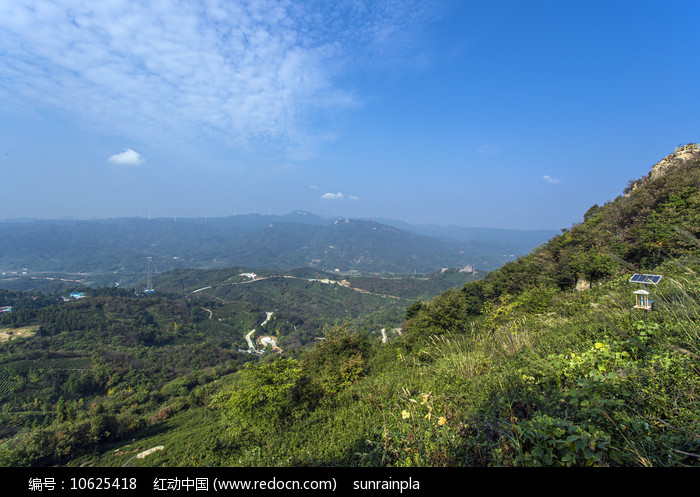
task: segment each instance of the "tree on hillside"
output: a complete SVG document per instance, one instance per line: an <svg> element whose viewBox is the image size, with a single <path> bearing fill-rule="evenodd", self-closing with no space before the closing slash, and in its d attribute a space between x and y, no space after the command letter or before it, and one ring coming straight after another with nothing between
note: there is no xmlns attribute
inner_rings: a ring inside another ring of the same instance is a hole
<svg viewBox="0 0 700 497"><path fill-rule="evenodd" d="M238 435L251 435L256 438L278 432L287 423L299 417L312 409L317 400L314 387L308 380L297 360L279 358L271 362L249 367L241 371L239 380L232 389L217 398L217 403L221 403L223 418L229 432Z"/></svg>

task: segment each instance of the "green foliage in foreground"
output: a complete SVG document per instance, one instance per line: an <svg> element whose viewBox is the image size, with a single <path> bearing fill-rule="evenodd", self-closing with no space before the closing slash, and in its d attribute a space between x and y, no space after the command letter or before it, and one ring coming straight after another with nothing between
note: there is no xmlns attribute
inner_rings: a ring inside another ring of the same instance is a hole
<svg viewBox="0 0 700 497"><path fill-rule="evenodd" d="M193 307L163 299L122 300L109 297L72 304L72 312L46 316L44 337L5 345L12 356L1 366L13 390L5 392L0 463L5 466L70 465L403 466L695 466L700 458L700 284L697 260L672 261L655 269L665 277L654 290L656 307L644 323L642 311L632 309L632 286L624 274L583 292L557 290L506 294L483 304L481 314L470 313L468 293L453 290L414 308L401 336L388 343L348 327L333 328L314 347L297 349L293 357L268 354L240 369L241 360L211 334L205 347L199 326L211 322ZM122 329L121 344L107 354L86 355L79 350L81 342L113 346L113 334ZM135 458L138 453L157 446L165 447L143 459ZM41 369L32 369L31 353L43 358ZM61 330L63 325L75 330L70 336ZM139 349L140 340L148 340L149 347Z"/></svg>
<svg viewBox="0 0 700 497"><path fill-rule="evenodd" d="M556 293L548 314L522 313L519 299L503 303L495 321L488 316L466 321L462 331L437 334L416 340L373 345L364 357L365 372L337 388L328 388L323 384L338 377L318 365L322 355L294 365L294 379L306 375L305 385L316 384L325 390L322 397L313 389L314 404L306 400L290 404L292 395L285 396L285 410L302 409L302 415L284 417L284 428L268 434L262 442L246 444L236 427L243 423L281 418L262 409L240 409L246 402L217 406L237 451L230 464L442 466L660 466L697 465L700 448L698 405L700 398L700 343L699 282L690 275L670 277L657 296L663 307L644 323L629 310L630 286L620 279L582 294ZM332 347L336 365L357 356L353 348ZM263 380L270 366L262 365L247 372Z"/></svg>
<svg viewBox="0 0 700 497"><path fill-rule="evenodd" d="M555 292L546 313L527 311L527 295L512 296L494 303L488 312L475 318L465 313L458 331L422 334L423 317L408 322L404 336L387 344L342 326L328 332L324 341L295 359L269 355L239 371L171 381L160 390L163 402L138 420L109 410L88 413L81 423L58 421L26 431L2 444L3 464L45 464L57 455L27 458L27 446L50 443L55 451L63 450L63 461L68 464L186 466L194 465L251 466L696 466L700 452L700 303L700 283L695 266L684 269L670 265L659 269L666 275L654 294L659 306L643 322L641 311L631 309L631 289L624 275L584 292ZM67 448L50 437L61 431L70 441L81 432L92 445ZM143 459L134 459L135 454L157 445L165 448Z"/></svg>
<svg viewBox="0 0 700 497"><path fill-rule="evenodd" d="M109 378L102 388L99 375L81 390L87 396L91 387L99 393L87 403L67 396L37 410L44 413L0 445L1 465L91 464L96 465L187 465L498 466L666 466L697 465L700 451L698 404L700 391L700 283L690 268L686 271L669 266L656 293L657 308L643 323L641 311L631 310L631 286L623 276L581 293L557 292L550 296L548 313L533 313L527 309L528 294L499 299L477 318L466 313L447 324L433 323L419 310L402 337L387 344L344 327L331 330L320 344L294 359L268 355L238 372L224 365L167 379L157 388L144 386L109 392ZM165 448L141 460L133 456L158 445ZM426 324L439 333L423 333ZM24 409L33 409L29 398Z"/></svg>

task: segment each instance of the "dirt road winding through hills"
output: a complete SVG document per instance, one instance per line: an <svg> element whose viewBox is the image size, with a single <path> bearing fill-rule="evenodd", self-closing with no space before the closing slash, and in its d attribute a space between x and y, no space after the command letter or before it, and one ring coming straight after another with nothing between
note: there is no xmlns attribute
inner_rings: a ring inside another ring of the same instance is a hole
<svg viewBox="0 0 700 497"><path fill-rule="evenodd" d="M246 341L248 345L248 352L251 353L262 354L263 351L259 351L255 346L254 341L253 343L252 337L256 330L256 327L247 333L245 337ZM260 326L264 326L269 322L271 318L274 313L272 312L266 312L266 319L262 322Z"/></svg>
<svg viewBox="0 0 700 497"><path fill-rule="evenodd" d="M286 275L273 275L271 276L265 276L245 281L233 282L226 282L212 286L208 286L191 291L189 293L198 293L209 289L222 287L228 285L246 285L255 283L270 279L279 278L293 279L302 280L310 282L317 282L331 285L336 284L357 292L360 293L398 300L413 301L410 299L387 294L377 293L362 289L353 287L345 280L340 281L329 279L316 279L304 278L296 276Z"/></svg>

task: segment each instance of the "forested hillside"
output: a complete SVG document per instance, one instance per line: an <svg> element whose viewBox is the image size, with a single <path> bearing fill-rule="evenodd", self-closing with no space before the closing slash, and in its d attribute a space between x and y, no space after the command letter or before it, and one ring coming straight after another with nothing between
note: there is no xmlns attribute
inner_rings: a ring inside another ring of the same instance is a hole
<svg viewBox="0 0 700 497"><path fill-rule="evenodd" d="M3 343L2 376L4 437L0 445L0 465L196 466L697 466L700 462L700 250L700 152L687 147L666 158L645 177L631 182L620 197L588 210L583 220L531 253L461 287L448 289L430 300L407 302L401 331L388 340L352 324L325 328L323 340L260 355L238 353L225 325L225 315L195 300L129 299L106 295L71 305L69 313L51 312L49 307L28 310L2 325L18 331ZM655 308L648 312L633 308L638 284L628 283L631 275L639 272L663 275L658 285L646 285ZM258 312L244 326L256 326L270 318ZM80 351L95 334L94 354ZM139 459L134 456L155 446L161 449ZM379 283L363 280L366 289Z"/></svg>

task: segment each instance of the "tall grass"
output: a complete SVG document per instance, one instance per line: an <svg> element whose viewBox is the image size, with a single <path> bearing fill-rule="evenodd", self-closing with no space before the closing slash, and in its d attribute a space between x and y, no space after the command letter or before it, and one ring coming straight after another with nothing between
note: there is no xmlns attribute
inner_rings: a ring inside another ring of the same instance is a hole
<svg viewBox="0 0 700 497"><path fill-rule="evenodd" d="M679 331L679 337L684 343L690 353L694 354L696 358L700 357L700 281L695 273L687 267L684 274L667 278L665 286L656 293L655 309L663 316L666 323Z"/></svg>

